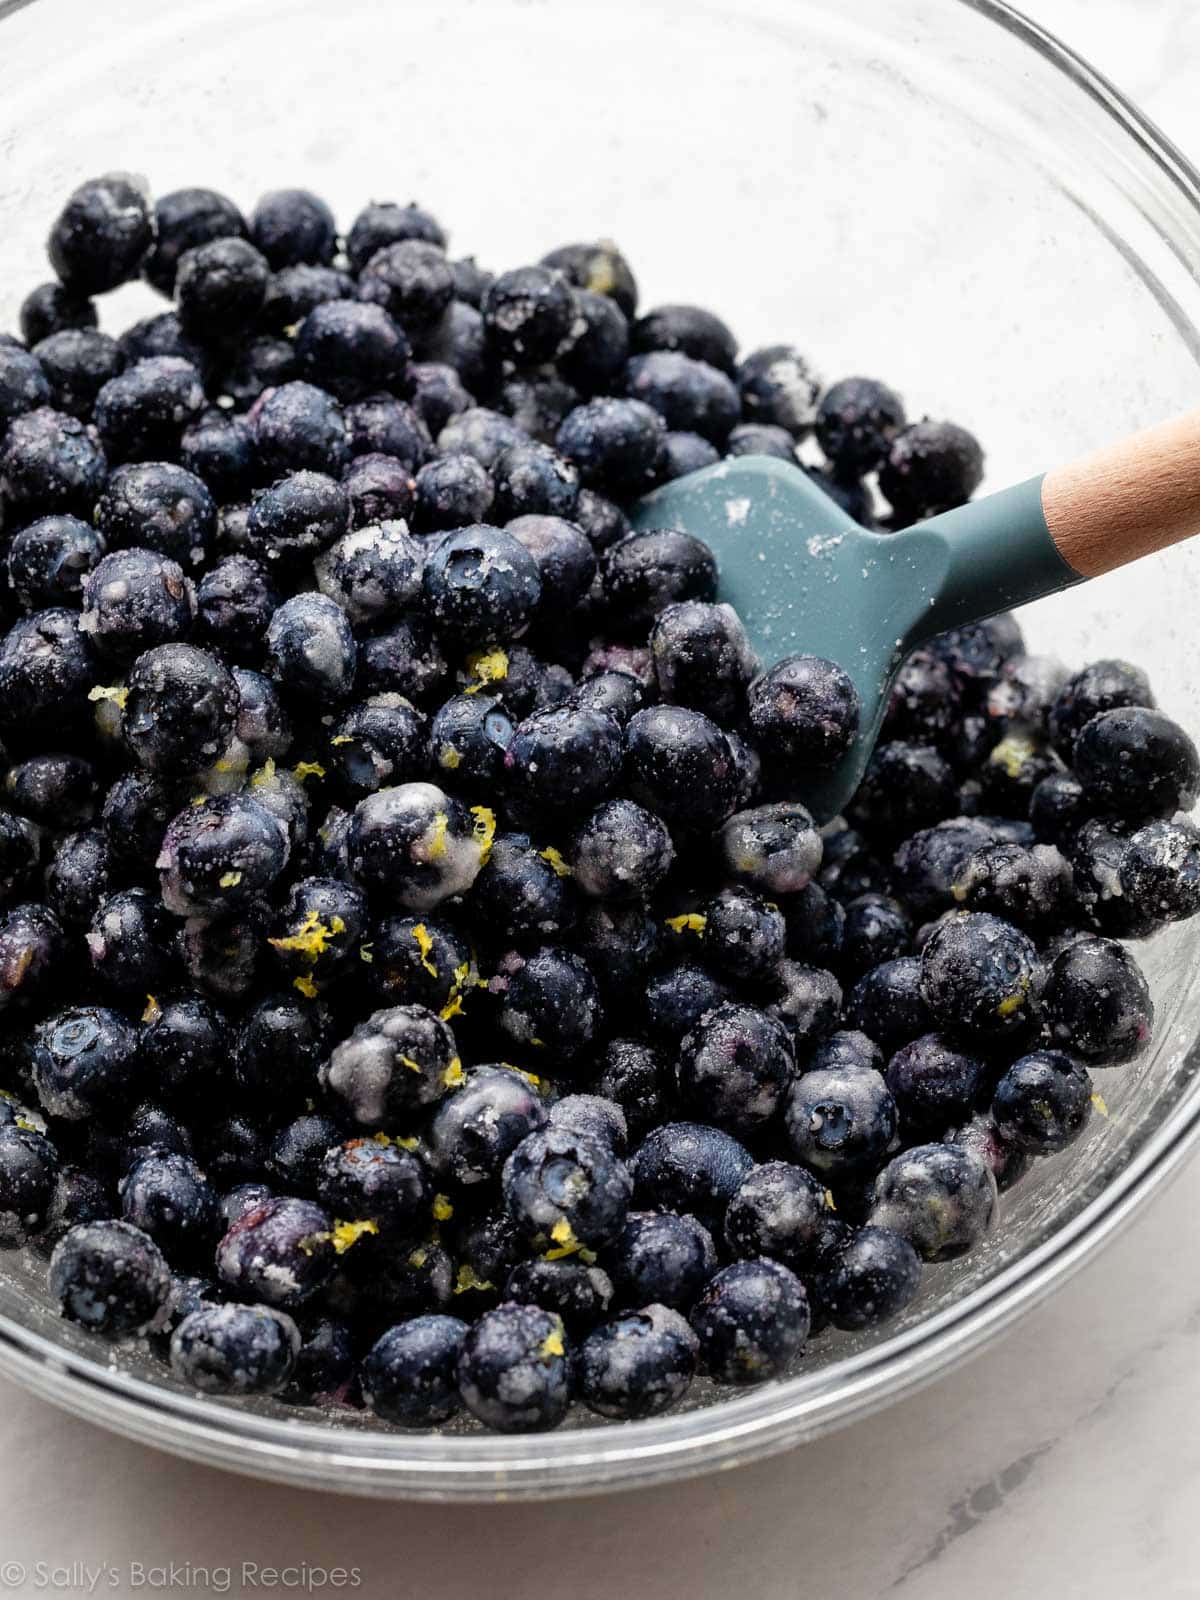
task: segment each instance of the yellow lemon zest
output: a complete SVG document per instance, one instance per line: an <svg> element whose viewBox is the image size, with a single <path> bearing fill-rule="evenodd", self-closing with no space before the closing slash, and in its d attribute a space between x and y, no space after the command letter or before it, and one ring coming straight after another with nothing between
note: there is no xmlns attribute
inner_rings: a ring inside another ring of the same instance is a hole
<svg viewBox="0 0 1200 1600"><path fill-rule="evenodd" d="M446 1003L440 1011L441 1020L447 1021L464 1012L463 992L470 979L471 973L471 962L465 962L455 968L453 984Z"/></svg>
<svg viewBox="0 0 1200 1600"><path fill-rule="evenodd" d="M236 887L242 880L243 873L234 869L223 874L219 880L219 886L226 889Z"/></svg>
<svg viewBox="0 0 1200 1600"><path fill-rule="evenodd" d="M461 753L452 746L447 745L442 750L439 756L439 765L446 770L456 770L461 763Z"/></svg>
<svg viewBox="0 0 1200 1600"><path fill-rule="evenodd" d="M398 1059L405 1067L419 1074L422 1070L421 1066L417 1061L410 1057L401 1054Z"/></svg>
<svg viewBox="0 0 1200 1600"><path fill-rule="evenodd" d="M296 934L280 938L270 938L267 942L280 951L294 951L313 961L325 951L329 939L345 931L344 919L335 914L327 925L322 922L317 910L310 911Z"/></svg>
<svg viewBox="0 0 1200 1600"><path fill-rule="evenodd" d="M302 761L292 768L292 776L298 782L302 783L308 778L314 776L322 780L326 775L326 770L320 762Z"/></svg>
<svg viewBox="0 0 1200 1600"><path fill-rule="evenodd" d="M391 1142L398 1147L410 1152L413 1152L419 1149L419 1139L415 1136L396 1136Z"/></svg>
<svg viewBox="0 0 1200 1600"><path fill-rule="evenodd" d="M432 1204L432 1213L435 1220L441 1222L449 1220L453 1215L454 1207L446 1195L439 1193L434 1196Z"/></svg>
<svg viewBox="0 0 1200 1600"><path fill-rule="evenodd" d="M465 1075L460 1058L456 1056L451 1061L442 1074L442 1082L447 1087L456 1087L465 1081Z"/></svg>
<svg viewBox="0 0 1200 1600"><path fill-rule="evenodd" d="M359 959L368 964L372 963L374 959L372 947L372 943L368 942L360 946L359 953Z"/></svg>
<svg viewBox="0 0 1200 1600"><path fill-rule="evenodd" d="M562 1357L565 1353L561 1324L542 1341L539 1347L539 1354L544 1361L548 1361L554 1357Z"/></svg>
<svg viewBox="0 0 1200 1600"><path fill-rule="evenodd" d="M191 807L198 808L205 806L208 802L208 796L201 795L193 798L190 802Z"/></svg>
<svg viewBox="0 0 1200 1600"><path fill-rule="evenodd" d="M379 1230L376 1221L370 1220L346 1221L336 1220L330 1236L335 1250L340 1256L350 1249L362 1236L377 1234Z"/></svg>
<svg viewBox="0 0 1200 1600"><path fill-rule="evenodd" d="M473 835L480 848L481 864L487 864L490 857L497 824L494 810L481 805L470 807L471 813L476 818L473 829Z"/></svg>
<svg viewBox="0 0 1200 1600"><path fill-rule="evenodd" d="M146 997L146 1005L140 1020L145 1024L155 1022L161 1015L161 1008L155 996L148 993Z"/></svg>
<svg viewBox="0 0 1200 1600"><path fill-rule="evenodd" d="M90 702L111 701L121 709L125 707L129 692L128 688L112 686L95 686L89 691L88 698Z"/></svg>
<svg viewBox="0 0 1200 1600"><path fill-rule="evenodd" d="M459 1266L453 1291L456 1295L473 1290L487 1291L494 1288L493 1283L489 1280L479 1278L474 1269L468 1262Z"/></svg>
<svg viewBox="0 0 1200 1600"><path fill-rule="evenodd" d="M828 1210L836 1212L837 1208L833 1194L829 1189L825 1189L824 1194L824 1199L825 1205Z"/></svg>
<svg viewBox="0 0 1200 1600"><path fill-rule="evenodd" d="M435 978L439 977L438 969L431 959L431 953L434 947L433 940L424 924L419 922L412 928L412 935L420 950L421 964L428 973Z"/></svg>
<svg viewBox="0 0 1200 1600"><path fill-rule="evenodd" d="M1018 780L1025 764L1034 753L1035 747L1031 739L1018 735L1010 735L998 743L989 756L988 765L1002 767L1008 777L1014 781Z"/></svg>
<svg viewBox="0 0 1200 1600"><path fill-rule="evenodd" d="M444 1006L440 1010L439 1015L441 1020L448 1021L463 1013L464 1008L462 994L455 991Z"/></svg>
<svg viewBox="0 0 1200 1600"><path fill-rule="evenodd" d="M1102 1095L1095 1091L1090 1097L1091 1102L1098 1114L1105 1118L1109 1118L1111 1115L1110 1111Z"/></svg>
<svg viewBox="0 0 1200 1600"><path fill-rule="evenodd" d="M342 734L332 737L330 740L331 747L338 747L352 742L352 736L347 734Z"/></svg>
<svg viewBox="0 0 1200 1600"><path fill-rule="evenodd" d="M410 1265L418 1269L424 1266L427 1259L427 1250L423 1247L418 1247L411 1252L408 1259Z"/></svg>
<svg viewBox="0 0 1200 1600"><path fill-rule="evenodd" d="M315 999L319 991L313 979L306 974L293 978L293 986L308 999Z"/></svg>
<svg viewBox="0 0 1200 1600"><path fill-rule="evenodd" d="M539 852L540 858L548 862L559 878L572 875L572 869L564 859L558 849L552 846L548 846Z"/></svg>
<svg viewBox="0 0 1200 1600"><path fill-rule="evenodd" d="M489 652L476 652L467 657L467 669L477 681L465 685L465 692L469 694L477 693L489 683L500 681L508 677L509 657L503 649L497 649Z"/></svg>
<svg viewBox="0 0 1200 1600"><path fill-rule="evenodd" d="M249 781L252 788L260 788L272 782L276 775L276 766L273 758L268 757L261 768L252 775Z"/></svg>
<svg viewBox="0 0 1200 1600"><path fill-rule="evenodd" d="M1014 1014L1024 1003L1027 997L1030 985L1028 979L1021 979L1016 991L1002 1000L997 1008L997 1013L1001 1018L1006 1018Z"/></svg>
<svg viewBox="0 0 1200 1600"><path fill-rule="evenodd" d="M438 860L445 856L447 849L446 837L449 825L448 813L437 811L426 833L428 840L426 847L426 859L430 861Z"/></svg>
<svg viewBox="0 0 1200 1600"><path fill-rule="evenodd" d="M702 934L706 926L706 916L699 913L686 913L665 920L665 925L677 933L686 931L698 934Z"/></svg>
<svg viewBox="0 0 1200 1600"><path fill-rule="evenodd" d="M541 1091L546 1087L546 1081L538 1075L504 1061L501 1065L521 1077L533 1087Z"/></svg>

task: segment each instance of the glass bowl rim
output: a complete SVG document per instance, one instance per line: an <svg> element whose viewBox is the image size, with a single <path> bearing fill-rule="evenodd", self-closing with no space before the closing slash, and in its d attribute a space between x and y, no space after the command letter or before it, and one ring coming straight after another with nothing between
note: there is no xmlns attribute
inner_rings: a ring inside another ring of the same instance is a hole
<svg viewBox="0 0 1200 1600"><path fill-rule="evenodd" d="M430 1500L542 1499L622 1490L735 1466L782 1450L864 1415L929 1383L993 1339L1081 1268L1176 1173L1200 1136L1200 1041L1189 1048L1179 1069L1185 1087L1166 1115L1098 1194L1025 1254L939 1312L823 1369L732 1396L702 1408L644 1421L527 1435L406 1434L400 1430L362 1429L265 1416L157 1385L74 1351L0 1312L0 1371L51 1402L102 1426L192 1460L295 1485L369 1495ZM1048 31L1003 0L954 0L1033 50L1087 96L1138 149L1158 183L1165 180L1200 225L1200 174L1170 140L1109 80ZM0 0L0 22L33 5L36 0ZM1165 243L1180 247L1160 225Z"/></svg>

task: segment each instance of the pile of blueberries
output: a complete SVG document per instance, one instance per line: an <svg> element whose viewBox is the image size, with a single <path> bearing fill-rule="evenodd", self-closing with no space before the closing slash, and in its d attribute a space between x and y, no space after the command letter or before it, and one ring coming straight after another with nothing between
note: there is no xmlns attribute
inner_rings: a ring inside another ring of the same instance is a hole
<svg viewBox="0 0 1200 1600"><path fill-rule="evenodd" d="M821 830L792 796L854 737L859 708L845 674L813 656L757 663L704 544L680 531L631 532L625 509L651 486L738 453L793 460L864 524L893 530L969 499L983 470L979 444L952 423L908 420L895 392L863 377L822 388L799 351L780 344L744 356L718 316L683 304L638 313L636 281L612 244L570 245L497 278L447 253L443 228L417 205L369 204L341 239L328 206L302 189L267 194L248 217L212 190L181 190L152 205L132 180L107 175L71 195L48 239L54 278L25 299L20 339L0 335L0 498L4 568L0 654L0 1242L49 1253L49 1289L66 1317L109 1339L143 1334L189 1388L369 1408L389 1423L428 1428L461 1409L500 1431L553 1428L577 1398L604 1418L648 1417L679 1401L697 1372L739 1386L783 1374L815 1330L882 1324L913 1299L923 1268L974 1247L1032 1159L1067 1147L1099 1104L1089 1071L1130 1063L1151 1039L1152 1001L1127 942L1200 910L1197 752L1133 665L1100 660L1074 675L1026 650L1009 615L943 635L904 662L870 770L844 818ZM98 330L95 297L141 275L174 305L112 337Z"/></svg>

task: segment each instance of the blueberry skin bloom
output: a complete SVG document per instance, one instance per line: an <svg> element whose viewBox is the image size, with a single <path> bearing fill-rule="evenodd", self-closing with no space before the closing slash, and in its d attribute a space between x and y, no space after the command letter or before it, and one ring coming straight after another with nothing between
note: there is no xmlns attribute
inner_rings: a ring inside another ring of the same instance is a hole
<svg viewBox="0 0 1200 1600"><path fill-rule="evenodd" d="M217 1230L219 1213L217 1196L194 1161L179 1152L150 1149L134 1162L119 1186L125 1220L140 1228L174 1256L210 1247Z"/></svg>
<svg viewBox="0 0 1200 1600"><path fill-rule="evenodd" d="M1073 767L1088 800L1096 809L1136 818L1167 815L1193 806L1200 784L1200 755L1184 729L1160 712L1139 706L1119 707L1097 715L1081 729L1073 748Z"/></svg>
<svg viewBox="0 0 1200 1600"><path fill-rule="evenodd" d="M876 1179L869 1222L872 1227L889 1228L907 1238L925 1261L945 1261L966 1253L984 1237L995 1220L998 1204L996 1179L980 1155L962 1145L926 1144L904 1151L889 1163Z"/></svg>
<svg viewBox="0 0 1200 1600"><path fill-rule="evenodd" d="M302 1199L283 1198L269 1201L239 1218L220 1241L216 1254L217 1273L223 1284L274 1307L298 1306L317 1292L332 1274L335 1260L329 1215L320 1207Z"/></svg>
<svg viewBox="0 0 1200 1600"><path fill-rule="evenodd" d="M1170 921L1185 920L1200 911L1200 829L1182 817L1172 822L1158 821L1139 829L1130 839L1121 859L1118 872L1123 896L1143 914Z"/></svg>
<svg viewBox="0 0 1200 1600"><path fill-rule="evenodd" d="M267 671L282 687L297 694L339 700L350 694L357 662L357 646L348 620L342 609L325 594L310 592L294 595L276 610L267 629Z"/></svg>
<svg viewBox="0 0 1200 1600"><path fill-rule="evenodd" d="M725 1240L731 1252L741 1260L767 1256L799 1272L809 1266L825 1239L825 1226L830 1217L823 1185L807 1169L781 1160L763 1163L749 1171L730 1203L725 1220Z"/></svg>
<svg viewBox="0 0 1200 1600"><path fill-rule="evenodd" d="M169 1268L156 1244L146 1234L124 1221L105 1220L74 1225L60 1240L51 1257L47 1278L49 1292L65 1317L90 1331L110 1338L156 1330L166 1320L171 1281Z"/></svg>
<svg viewBox="0 0 1200 1600"><path fill-rule="evenodd" d="M123 737L143 767L172 776L187 776L200 772L223 753L235 728L239 703L237 685L230 672L211 654L185 644L170 642L143 653L135 662L128 677L122 724Z"/></svg>
<svg viewBox="0 0 1200 1600"><path fill-rule="evenodd" d="M299 1330L290 1316L265 1306L223 1304L202 1306L185 1316L173 1333L170 1345L170 1365L176 1379L204 1393L233 1395L274 1394L284 1387L293 1371L301 1343Z"/></svg>
<svg viewBox="0 0 1200 1600"><path fill-rule="evenodd" d="M125 1099L132 1087L138 1065L138 1040L136 1030L119 1013L101 1006L67 1009L43 1023L36 1032L32 1054L32 1072L40 1103L49 1114L72 1122L83 1122L99 1110Z"/></svg>
<svg viewBox="0 0 1200 1600"><path fill-rule="evenodd" d="M734 876L769 895L794 894L805 889L822 862L823 844L812 817L804 807L787 801L740 811L728 819L720 831L719 840L724 867Z"/></svg>
<svg viewBox="0 0 1200 1600"><path fill-rule="evenodd" d="M665 824L651 812L624 798L603 802L583 823L572 840L570 858L576 884L589 896L607 900L645 899L667 874L674 859L674 846Z"/></svg>
<svg viewBox="0 0 1200 1600"><path fill-rule="evenodd" d="M659 1414L681 1399L689 1386L697 1365L700 1341L679 1312L662 1305L651 1304L640 1310L627 1312L594 1331L582 1344L578 1357L579 1394L589 1408L600 1415L617 1420L644 1418Z"/></svg>
<svg viewBox="0 0 1200 1600"><path fill-rule="evenodd" d="M321 1084L344 1103L354 1122L363 1127L392 1128L404 1123L421 1107L438 1103L463 1074L452 1031L436 1014L415 1004L376 1011L335 1048L320 1072Z"/></svg>
<svg viewBox="0 0 1200 1600"><path fill-rule="evenodd" d="M623 1232L610 1247L606 1259L621 1303L634 1308L657 1303L686 1313L717 1269L718 1258L711 1234L695 1217L667 1212L629 1212Z"/></svg>
<svg viewBox="0 0 1200 1600"><path fill-rule="evenodd" d="M535 810L582 810L605 798L616 783L621 767L623 744L621 726L606 714L565 705L539 711L518 724L503 758L507 785L520 805Z"/></svg>
<svg viewBox="0 0 1200 1600"><path fill-rule="evenodd" d="M462 1401L477 1419L497 1432L526 1432L551 1429L563 1421L571 1399L571 1361L560 1319L536 1307L506 1304L483 1314L466 1335L456 1370Z"/></svg>
<svg viewBox="0 0 1200 1600"><path fill-rule="evenodd" d="M895 1103L881 1074L867 1067L838 1066L807 1071L793 1082L785 1107L785 1122L793 1150L803 1165L833 1181L855 1175L877 1171L895 1140L898 1120Z"/></svg>
<svg viewBox="0 0 1200 1600"><path fill-rule="evenodd" d="M113 173L85 182L72 193L53 224L47 244L51 264L60 281L74 294L89 296L104 293L135 277L142 261L154 242L154 226L147 197L134 180L125 174Z"/></svg>
<svg viewBox="0 0 1200 1600"><path fill-rule="evenodd" d="M858 730L860 710L858 694L847 674L834 663L818 657L802 654L785 657L752 682L748 691L748 711L752 734L764 755L821 770L832 767L847 753Z"/></svg>
<svg viewBox="0 0 1200 1600"><path fill-rule="evenodd" d="M1041 1050L1019 1058L998 1082L992 1102L992 1114L1000 1137L1029 1154L1049 1154L1065 1148L1083 1132L1092 1112L1092 1082L1086 1068L1061 1051Z"/></svg>
<svg viewBox="0 0 1200 1600"><path fill-rule="evenodd" d="M461 1409L457 1378L457 1367L469 1325L455 1317L439 1314L418 1315L390 1329L379 1338L364 1360L362 1371L363 1394L366 1405L382 1420L405 1427L428 1428L447 1421Z"/></svg>
<svg viewBox="0 0 1200 1600"><path fill-rule="evenodd" d="M431 618L440 629L467 643L503 642L517 638L527 630L542 597L542 584L536 560L512 534L486 524L475 524L444 536L427 557L423 578L424 599Z"/></svg>
<svg viewBox="0 0 1200 1600"><path fill-rule="evenodd" d="M987 1041L1012 1032L1026 1024L1034 1005L1032 992L1038 954L1031 940L1012 925L987 913L960 912L943 919L922 950L921 992L937 1024L951 1033Z"/></svg>
<svg viewBox="0 0 1200 1600"><path fill-rule="evenodd" d="M795 1052L789 1033L781 1022L756 1008L726 1003L705 1014L694 1029L682 1040L676 1071L677 1085L682 1101L693 1110L736 1133L749 1134L770 1120L795 1072Z"/></svg>
<svg viewBox="0 0 1200 1600"><path fill-rule="evenodd" d="M937 1033L927 1033L905 1045L892 1056L884 1077L897 1105L902 1126L908 1138L939 1135L969 1114L978 1099L987 1077L987 1067L980 1058L955 1049Z"/></svg>
<svg viewBox="0 0 1200 1600"><path fill-rule="evenodd" d="M817 1299L833 1325L847 1331L875 1326L896 1316L914 1297L920 1285L921 1260L907 1239L889 1229L871 1226L862 1228L823 1262L815 1283Z"/></svg>
<svg viewBox="0 0 1200 1600"><path fill-rule="evenodd" d="M618 1235L625 1223L633 1186L628 1169L605 1145L594 1139L559 1128L548 1127L525 1138L507 1159L502 1176L503 1200L511 1218L532 1237L544 1236L554 1245L600 1247Z"/></svg>
<svg viewBox="0 0 1200 1600"><path fill-rule="evenodd" d="M626 769L631 796L670 824L706 831L719 826L731 814L737 802L737 778L733 751L722 729L701 713L679 706L654 706L634 714L626 729Z"/></svg>
<svg viewBox="0 0 1200 1600"><path fill-rule="evenodd" d="M691 1324L699 1340L704 1365L716 1382L739 1386L754 1385L782 1375L790 1362L803 1351L810 1327L810 1311L804 1286L787 1267L766 1258L736 1263L717 1272L691 1313Z"/></svg>
<svg viewBox="0 0 1200 1600"><path fill-rule="evenodd" d="M45 1220L56 1191L58 1159L55 1147L41 1134L12 1122L0 1126L0 1249L23 1244L31 1233L39 1229Z"/></svg>
<svg viewBox="0 0 1200 1600"><path fill-rule="evenodd" d="M1133 1060L1147 1046L1153 1030L1154 1009L1146 979L1131 954L1122 946L1108 939L1081 938L1062 950L1053 962L1043 992L1047 1033L1051 1041L1092 1066L1114 1066Z"/></svg>

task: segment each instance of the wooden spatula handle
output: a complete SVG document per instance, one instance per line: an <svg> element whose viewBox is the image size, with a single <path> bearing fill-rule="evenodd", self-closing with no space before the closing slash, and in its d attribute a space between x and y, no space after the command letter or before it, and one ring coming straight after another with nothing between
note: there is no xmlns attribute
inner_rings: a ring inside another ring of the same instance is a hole
<svg viewBox="0 0 1200 1600"><path fill-rule="evenodd" d="M1142 431L1047 473L1042 484L1042 505L1048 529L1061 556L1082 577L1094 577L1200 532L1200 413L1198 409Z"/></svg>

